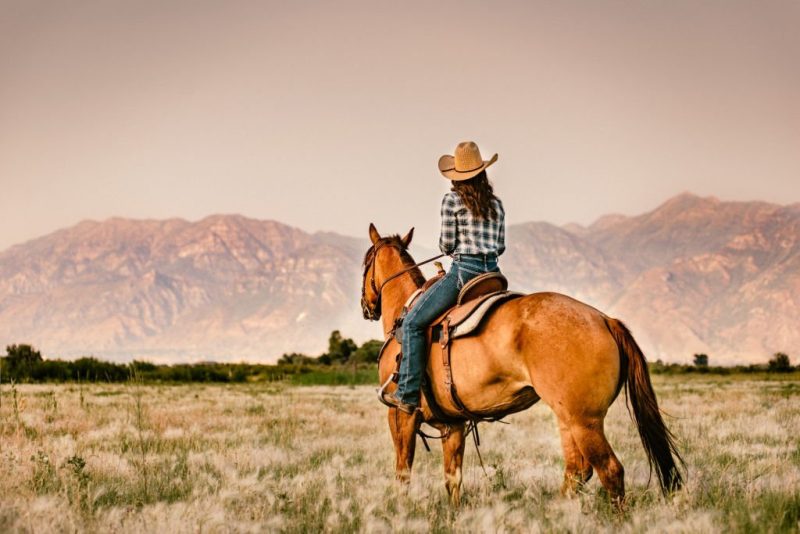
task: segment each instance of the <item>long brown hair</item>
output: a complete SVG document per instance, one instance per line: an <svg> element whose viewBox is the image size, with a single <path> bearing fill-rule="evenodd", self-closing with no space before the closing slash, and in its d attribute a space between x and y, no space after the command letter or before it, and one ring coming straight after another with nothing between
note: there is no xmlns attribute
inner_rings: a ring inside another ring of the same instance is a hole
<svg viewBox="0 0 800 534"><path fill-rule="evenodd" d="M462 201L473 216L484 220L489 219L494 221L497 217L497 209L493 199L496 198L493 192L493 188L488 179L485 169L473 178L461 181L454 181L452 184L452 190L458 193Z"/></svg>

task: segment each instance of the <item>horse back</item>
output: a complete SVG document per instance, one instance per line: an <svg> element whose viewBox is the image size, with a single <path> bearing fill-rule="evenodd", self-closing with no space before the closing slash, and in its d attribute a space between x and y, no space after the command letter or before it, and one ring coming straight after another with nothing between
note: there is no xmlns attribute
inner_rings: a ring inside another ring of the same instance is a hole
<svg viewBox="0 0 800 534"><path fill-rule="evenodd" d="M488 415L521 411L542 398L549 406L567 405L604 413L617 394L620 375L620 358L617 346L606 325L603 314L595 308L563 294L547 292L531 294L501 303L493 309L480 328L471 336L451 340L450 357L452 380L463 404L472 412ZM448 394L441 347L433 343L428 364L428 373L435 398L447 413L459 413Z"/></svg>

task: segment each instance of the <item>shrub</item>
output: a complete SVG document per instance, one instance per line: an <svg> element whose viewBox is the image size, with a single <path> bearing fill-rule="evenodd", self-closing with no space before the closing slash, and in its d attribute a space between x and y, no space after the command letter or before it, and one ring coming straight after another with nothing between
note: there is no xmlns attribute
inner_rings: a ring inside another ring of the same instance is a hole
<svg viewBox="0 0 800 534"><path fill-rule="evenodd" d="M778 352L773 355L773 358L769 360L768 365L768 372L788 372L792 371L792 368L789 357L786 353Z"/></svg>

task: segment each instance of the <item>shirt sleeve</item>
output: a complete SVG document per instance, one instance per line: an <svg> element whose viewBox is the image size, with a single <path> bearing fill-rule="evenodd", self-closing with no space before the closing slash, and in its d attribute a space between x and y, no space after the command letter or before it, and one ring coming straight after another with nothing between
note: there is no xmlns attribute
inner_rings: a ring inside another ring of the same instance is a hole
<svg viewBox="0 0 800 534"><path fill-rule="evenodd" d="M505 242L505 217L504 209L501 202L498 200L499 209L498 215L499 223L498 236L498 240L497 247L498 245L497 256L502 255L506 249Z"/></svg>
<svg viewBox="0 0 800 534"><path fill-rule="evenodd" d="M441 228L439 244L440 250L445 254L449 255L453 253L456 247L457 226L457 222L455 210L455 203L452 195L448 193L443 197L441 208Z"/></svg>

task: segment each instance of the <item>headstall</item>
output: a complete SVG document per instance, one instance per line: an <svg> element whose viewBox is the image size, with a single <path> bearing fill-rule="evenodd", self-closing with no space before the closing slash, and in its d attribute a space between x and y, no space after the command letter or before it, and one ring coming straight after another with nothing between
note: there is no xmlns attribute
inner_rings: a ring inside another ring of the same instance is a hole
<svg viewBox="0 0 800 534"><path fill-rule="evenodd" d="M382 241L370 248L367 253L364 265L361 304L362 310L364 317L370 320L379 320L381 316L381 301L383 288L391 281L408 272L420 266L440 258L444 256L444 253L407 267L384 280L379 287L376 287L375 280L375 264L378 252L385 246L395 248L400 251L401 247L395 243L388 241ZM370 307L369 303L366 298L367 273L372 270L369 281L371 289L377 296L374 307Z"/></svg>

